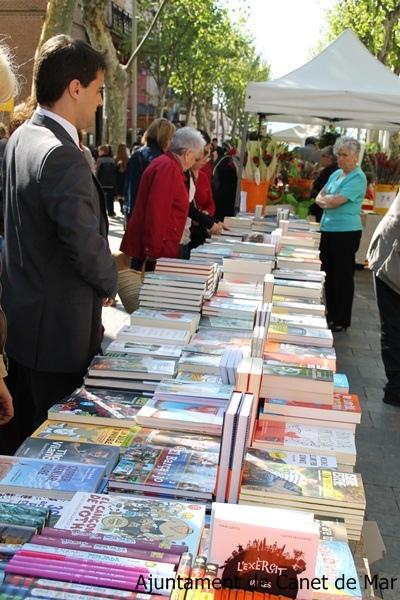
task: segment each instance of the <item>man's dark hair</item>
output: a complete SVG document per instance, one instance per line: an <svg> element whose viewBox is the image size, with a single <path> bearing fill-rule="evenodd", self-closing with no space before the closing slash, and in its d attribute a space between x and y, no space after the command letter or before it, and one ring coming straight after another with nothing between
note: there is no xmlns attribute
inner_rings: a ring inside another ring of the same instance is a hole
<svg viewBox="0 0 400 600"><path fill-rule="evenodd" d="M199 129L198 130L201 134L206 144L207 144L211 143L211 139L209 135L205 130Z"/></svg>
<svg viewBox="0 0 400 600"><path fill-rule="evenodd" d="M307 137L305 140L305 146L310 145L316 145L318 141L317 138L313 137Z"/></svg>
<svg viewBox="0 0 400 600"><path fill-rule="evenodd" d="M85 88L96 78L98 71L105 71L106 67L105 57L83 41L75 40L65 35L59 35L51 38L41 47L35 68L34 77L37 101L41 104L51 106L60 98L71 81L76 78Z"/></svg>

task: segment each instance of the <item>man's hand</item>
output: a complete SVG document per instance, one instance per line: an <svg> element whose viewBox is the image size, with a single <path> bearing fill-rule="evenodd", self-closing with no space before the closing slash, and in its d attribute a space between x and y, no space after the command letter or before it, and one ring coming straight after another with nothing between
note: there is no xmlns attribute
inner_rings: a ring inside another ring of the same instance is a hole
<svg viewBox="0 0 400 600"><path fill-rule="evenodd" d="M3 425L7 423L12 419L14 415L14 411L13 407L12 398L6 385L3 379L0 379L0 425Z"/></svg>
<svg viewBox="0 0 400 600"><path fill-rule="evenodd" d="M102 302L102 306L104 307L108 307L113 305L114 303L114 298L112 297L108 298L104 298Z"/></svg>

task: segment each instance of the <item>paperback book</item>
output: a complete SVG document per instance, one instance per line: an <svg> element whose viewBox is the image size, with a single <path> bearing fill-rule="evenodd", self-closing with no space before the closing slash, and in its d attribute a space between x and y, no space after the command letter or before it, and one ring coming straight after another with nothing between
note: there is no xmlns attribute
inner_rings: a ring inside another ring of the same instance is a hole
<svg viewBox="0 0 400 600"><path fill-rule="evenodd" d="M66 421L46 420L31 436L44 439L60 440L108 445L122 447L128 446L132 438L132 431L128 428L121 427L95 426L83 423L73 423Z"/></svg>
<svg viewBox="0 0 400 600"><path fill-rule="evenodd" d="M95 390L82 387L60 403L56 404L49 409L48 414L49 419L54 420L66 421L92 424L98 426L106 425L115 426L123 425L125 427L135 425L135 416L142 406L148 401L149 397L138 395L129 391L106 389L99 388Z"/></svg>
<svg viewBox="0 0 400 600"><path fill-rule="evenodd" d="M57 529L68 529L82 533L112 535L116 536L122 540L140 540L157 543L162 547L168 548L171 544L186 544L190 553L195 556L197 552L205 519L205 505L193 502L189 503L173 500L119 495L104 495L83 493L77 492L65 509L56 525Z"/></svg>

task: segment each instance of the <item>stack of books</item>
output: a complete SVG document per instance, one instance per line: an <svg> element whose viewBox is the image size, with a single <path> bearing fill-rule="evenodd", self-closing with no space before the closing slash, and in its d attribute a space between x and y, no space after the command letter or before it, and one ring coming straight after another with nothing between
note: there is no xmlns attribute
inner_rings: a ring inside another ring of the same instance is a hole
<svg viewBox="0 0 400 600"><path fill-rule="evenodd" d="M149 395L138 395L131 391L100 388L92 388L88 389L83 386L66 398L61 402L54 405L49 409L48 414L49 419L56 421L68 421L72 423L85 423L93 425L96 427L109 426L122 427L133 427L136 423L135 417L140 408L149 400Z"/></svg>
<svg viewBox="0 0 400 600"><path fill-rule="evenodd" d="M258 300L250 299L245 299L234 297L219 296L218 293L209 300L204 302L203 311L203 316L210 316L226 318L235 318L247 320L253 320L254 314L259 302Z"/></svg>
<svg viewBox="0 0 400 600"><path fill-rule="evenodd" d="M357 540L360 538L365 512L366 501L361 476L355 473L349 473L326 469L310 468L275 462L270 462L248 454L245 461L239 503L275 507L285 507L301 511L315 513L328 519L343 518L345 523L349 539Z"/></svg>
<svg viewBox="0 0 400 600"><path fill-rule="evenodd" d="M85 385L89 387L128 389L139 391L153 391L160 380L166 377L173 377L176 373L176 361L172 360L163 360L146 356L132 355L127 358L116 358L108 356L95 356L88 368L88 372L84 379Z"/></svg>
<svg viewBox="0 0 400 600"><path fill-rule="evenodd" d="M198 328L200 319L200 315L186 312L167 310L154 310L141 308L135 311L130 318L130 323L133 327L137 326L169 328L174 329L182 329L194 334Z"/></svg>
<svg viewBox="0 0 400 600"><path fill-rule="evenodd" d="M163 345L180 346L188 343L191 337L190 331L184 329L146 326L140 326L124 325L117 333L116 339L120 342L129 342L146 346L151 345Z"/></svg>
<svg viewBox="0 0 400 600"><path fill-rule="evenodd" d="M201 396L201 389L207 386L217 387L213 384L205 384L198 386L183 381L175 382L175 390L181 388L182 392L173 394L167 393L165 397L173 399L167 399L158 393L142 407L135 417L138 424L146 427L176 431L191 432L198 434L209 434L217 436L221 436L223 417L228 401L225 397L225 390L219 395L217 389L207 397ZM198 390L193 394L193 386Z"/></svg>
<svg viewBox="0 0 400 600"><path fill-rule="evenodd" d="M228 384L235 385L236 381L236 376L238 367L243 357L243 353L241 349L237 347L231 347L224 350L222 354L213 352L204 352L184 351L178 362L178 368L180 373L199 373L219 375L223 383Z"/></svg>
<svg viewBox="0 0 400 600"><path fill-rule="evenodd" d="M260 393L262 397L270 397L279 398L292 401L314 401L321 404L333 404L334 387L333 372L326 369L310 368L299 366L295 366L288 364L275 364L270 361L264 361L263 368L263 373Z"/></svg>
<svg viewBox="0 0 400 600"><path fill-rule="evenodd" d="M103 488L105 476L105 468L103 464L69 462L30 458L26 458L22 456L0 456L0 493L7 493L26 494L34 496L47 496L64 499L69 499L78 491L95 492Z"/></svg>

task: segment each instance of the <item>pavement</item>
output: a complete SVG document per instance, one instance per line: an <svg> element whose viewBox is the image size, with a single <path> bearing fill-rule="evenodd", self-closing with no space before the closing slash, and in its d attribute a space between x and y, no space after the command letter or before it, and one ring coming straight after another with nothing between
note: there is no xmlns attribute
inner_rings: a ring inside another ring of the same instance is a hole
<svg viewBox="0 0 400 600"><path fill-rule="evenodd" d="M385 405L382 401L385 376L380 356L380 334L378 313L374 295L371 272L367 269L356 271L355 279L356 285L351 329L334 335L334 344L337 355L337 371L347 375L350 383L350 392L359 395L363 411L361 424L357 428L356 436L357 456L356 471L362 474L365 487L367 500L366 518L377 522L386 547L386 557L372 565L371 570L380 577L400 577L400 408ZM129 323L129 317L118 300L116 307L106 308L103 312L103 323L105 327L105 346L115 337L116 333L123 324ZM123 235L123 217L110 218L110 245L112 250L117 250ZM400 584L397 580L393 589L379 591L383 600L400 600Z"/></svg>

